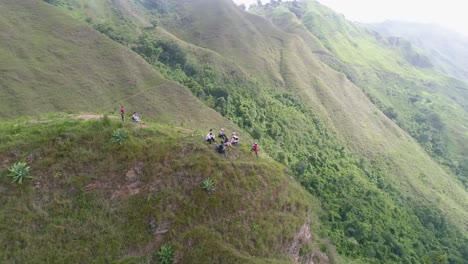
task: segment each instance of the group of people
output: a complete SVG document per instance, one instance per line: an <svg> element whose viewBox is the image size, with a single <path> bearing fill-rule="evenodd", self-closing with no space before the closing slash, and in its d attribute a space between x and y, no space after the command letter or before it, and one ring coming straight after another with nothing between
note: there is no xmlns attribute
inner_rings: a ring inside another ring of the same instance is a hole
<svg viewBox="0 0 468 264"><path fill-rule="evenodd" d="M142 121L141 120L137 112L133 112L132 116L131 121L134 122L138 123ZM123 106L121 106L120 111L122 122L125 122L125 110Z"/></svg>
<svg viewBox="0 0 468 264"><path fill-rule="evenodd" d="M236 134L236 132L232 133L231 139L228 138L224 131L224 128L221 128L220 133L219 131L218 137L220 141L218 145L217 144L217 149L219 153L226 155L226 147L237 146L239 143L239 138ZM216 138L211 128L209 132L204 139L211 144L214 142L216 142ZM256 155L256 156L258 160L258 154L259 148L257 143L256 141L252 147L252 151L254 151Z"/></svg>
<svg viewBox="0 0 468 264"><path fill-rule="evenodd" d="M226 147L237 146L239 143L239 138L236 134L236 132L232 132L231 138L230 140L224 131L224 128L221 128L220 133L219 131L218 138L220 139L220 143L217 145L217 149L219 153L226 155ZM210 144L214 142L216 142L216 138L211 128L209 132L205 137L206 141ZM131 120L133 122L139 123L141 120L137 112L133 112ZM258 154L259 148L257 142L255 142L251 150L255 152L257 158L258 160ZM121 106L120 111L122 122L125 122L125 110L123 106Z"/></svg>
<svg viewBox="0 0 468 264"><path fill-rule="evenodd" d="M233 145L238 145L239 141L239 139L235 132L232 133L232 136L230 140L229 139L225 133L223 128L221 128L220 133L219 131L218 137L220 140L220 144L222 144L224 146L229 147ZM211 144L214 142L216 142L216 138L211 128L208 134L207 134L205 138L208 143Z"/></svg>

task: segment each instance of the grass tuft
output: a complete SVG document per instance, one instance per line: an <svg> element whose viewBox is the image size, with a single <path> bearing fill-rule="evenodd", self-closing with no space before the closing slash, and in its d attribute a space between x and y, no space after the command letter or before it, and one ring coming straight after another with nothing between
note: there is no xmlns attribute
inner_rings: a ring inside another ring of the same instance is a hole
<svg viewBox="0 0 468 264"><path fill-rule="evenodd" d="M172 264L174 259L175 252L172 246L170 245L165 244L161 246L159 252L158 250L159 263L164 264Z"/></svg>

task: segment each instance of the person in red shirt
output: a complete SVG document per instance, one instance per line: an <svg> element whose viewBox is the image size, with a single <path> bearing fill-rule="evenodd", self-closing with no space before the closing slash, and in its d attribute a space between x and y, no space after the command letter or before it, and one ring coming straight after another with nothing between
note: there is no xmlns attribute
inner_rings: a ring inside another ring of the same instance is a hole
<svg viewBox="0 0 468 264"><path fill-rule="evenodd" d="M120 111L122 122L126 121L124 120L125 110L123 106L121 106Z"/></svg>
<svg viewBox="0 0 468 264"><path fill-rule="evenodd" d="M257 143L256 141L252 147L252 151L254 151L256 155L258 161L258 154L259 148Z"/></svg>

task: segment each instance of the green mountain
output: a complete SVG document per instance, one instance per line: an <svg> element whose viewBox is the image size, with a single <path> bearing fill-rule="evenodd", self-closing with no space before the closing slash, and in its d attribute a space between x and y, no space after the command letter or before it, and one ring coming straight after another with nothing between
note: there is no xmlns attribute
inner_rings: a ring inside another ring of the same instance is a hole
<svg viewBox="0 0 468 264"><path fill-rule="evenodd" d="M2 34L2 49L18 62L16 69L0 71L1 79L10 80L8 85L2 85L2 94L20 89L13 76L24 69L47 73L48 79L40 75L21 75L22 87L38 94L46 87L55 94L69 96L86 103L87 107L68 105L58 98L44 97L42 105L63 103L50 109L37 107L21 113L29 98L11 96L9 102L14 116L60 110L65 111L116 112L119 104L129 105L156 121L196 129L223 126L248 133L236 166L271 169L276 168L268 177L286 179L281 166L264 156L265 165L253 163L246 157L251 137L259 142L262 151L282 165L303 187L293 187L282 196L285 200L296 199L291 205L299 211L290 211L290 206L277 207L272 213L245 201L237 207L226 200L227 196L253 198L245 184L234 181L226 186L221 197L214 193L218 205L208 204L220 219L229 211L250 210L260 213L246 218L245 232L265 231L259 244L245 233L228 228L241 225L234 220L225 227L207 227L214 221L189 222L200 217L191 207L198 208L198 200L168 208L158 203L145 212L156 215L182 215L166 221L180 223L170 235L155 240L146 252L143 241L150 242L150 230L139 227L139 238L133 239L140 254L135 256L127 243L106 250L106 261L156 259L156 250L164 243L175 244L179 262L201 262L224 263L308 261L312 258L327 263L465 263L468 258L468 192L467 143L468 127L466 84L438 72L436 63L426 54L403 39L384 38L374 32L354 24L314 1L273 2L250 9L247 13L229 0L168 1L164 0L113 1L53 0L48 2L56 7L37 1L24 2L3 1L1 10L8 10L2 21L15 37L18 17L37 16L29 26L39 28L24 34L22 42ZM223 165L195 166L198 158L190 156L179 163L170 155L166 158L168 175L180 168L198 175L199 169L216 180L250 174L241 170L234 176L226 167L216 174L209 168ZM84 195L94 196L84 187L110 171L101 171L110 165L96 162L102 155L90 154L95 159L80 161L74 166L91 166L90 172L70 170L68 181L79 181ZM197 193L180 190L191 185L183 181L173 184L170 191L149 190L144 196L177 197L173 201L188 201ZM65 56L50 62L45 60L29 63L38 54L55 57L51 45L73 52L82 50L82 54L69 60ZM300 227L310 227L317 243L307 240L293 253L288 250ZM139 83L164 83L164 90L142 85L140 95L114 96L128 91L125 76ZM204 161L221 158L204 152L199 137L190 142L199 147L186 151L174 142L175 153L203 153ZM4 162L2 176L14 161L27 158L34 144L25 142L24 152ZM161 160L145 156L148 150L139 148L134 163L141 159L148 160L148 164L159 164ZM9 124L7 142L24 133ZM124 206L142 224L141 210L133 205ZM32 252L44 248L31 246L33 233L27 233L29 243L18 243ZM204 241L191 248L189 230L202 225L192 241ZM79 36L75 41L63 42L73 37L79 28L95 38ZM132 132L132 138L155 135L144 129ZM77 71L49 70L58 64L63 70L63 60ZM278 214L298 218L275 221L265 216ZM252 174L252 180L275 189L259 175ZM108 211L101 207L93 211L113 216L123 211ZM101 143L118 124L112 124L101 137ZM282 227L283 238L277 235L269 225ZM88 80L98 87L88 91L82 80ZM159 149L160 145L141 141L138 145ZM115 82L107 83L100 77L109 74ZM15 153L13 144L0 153ZM120 171L126 172L134 165L130 161ZM63 78L65 85L55 85L55 78ZM32 163L43 174L48 168ZM31 56L21 57L21 50L30 51ZM53 215L43 221L48 224L56 220ZM306 213L316 218L308 224ZM110 196L104 196L100 201L107 204ZM62 31L54 25L68 24ZM16 195L23 200L22 191L20 187ZM109 240L104 237L94 248ZM227 241L219 247L212 246L220 241ZM94 46L103 42L101 51ZM11 209L19 206L10 201ZM61 165L63 154L57 154ZM88 258L96 253L83 253ZM14 254L3 258L11 261Z"/></svg>
<svg viewBox="0 0 468 264"><path fill-rule="evenodd" d="M204 104L180 84L165 78L140 56L68 15L63 11L41 1L1 1L0 7L4 13L1 19L1 66L2 121L0 125L0 188L2 207L0 214L2 235L0 239L0 263L104 263L158 263L171 256L179 263L289 263L299 259L327 263L337 257L333 246L313 231L319 227L319 202L292 180L284 167L261 153L259 162L253 162L249 147L253 140L238 127ZM217 126L240 132L242 146L228 150L227 158L216 153L214 149L204 144L204 130ZM139 111L145 124L140 125L112 121L121 104L129 111ZM17 186L11 182L10 170L18 162L27 162L32 178ZM120 128L127 136L122 145L117 144ZM35 117L6 121L24 115ZM68 114L43 114L65 110ZM110 114L111 118L101 116L89 113Z"/></svg>
<svg viewBox="0 0 468 264"><path fill-rule="evenodd" d="M427 152L436 159L452 168L453 172L459 175L460 179L466 183L465 167L467 152L466 133L468 88L465 83L443 75L430 68L414 65L413 61L408 60L407 54L411 52L411 46L402 40L382 39L382 37L350 23L332 11L314 2L299 4L288 3L280 6L268 5L255 11L271 18L276 25L292 33L300 34L305 38L316 37L323 43L323 47L315 46L310 46L311 50L319 56L321 60L332 68L345 74L347 78L364 91L369 99L385 114L420 143ZM395 46L407 46L409 50L402 52L401 48L392 48ZM296 13L301 12L299 21ZM451 105L450 109L444 106Z"/></svg>
<svg viewBox="0 0 468 264"><path fill-rule="evenodd" d="M5 119L17 118L26 115L34 115L59 111L84 112L117 113L121 105L125 105L127 112L139 111L143 119L155 120L178 125L182 123L199 128L204 128L218 124L230 127L229 122L204 105L184 87L166 79L137 54L100 34L86 25L73 19L64 12L41 1L1 1L0 7L5 13L0 20L2 31L0 38L0 87L2 95L0 101L0 118Z"/></svg>

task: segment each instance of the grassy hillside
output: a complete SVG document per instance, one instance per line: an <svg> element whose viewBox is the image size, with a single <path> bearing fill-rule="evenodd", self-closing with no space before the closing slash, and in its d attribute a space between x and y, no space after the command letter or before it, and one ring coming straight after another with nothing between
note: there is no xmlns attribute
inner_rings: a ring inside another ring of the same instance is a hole
<svg viewBox="0 0 468 264"><path fill-rule="evenodd" d="M321 199L325 214L321 219L326 225L321 231L336 243L339 251L349 258L365 261L411 261L441 257L460 262L464 253L463 245L466 238L463 232L466 194L455 181L442 171L416 144L369 102L361 90L341 75L332 71L317 58L304 40L283 32L266 19L240 11L231 2L215 1L176 2L146 1L143 6L133 5L145 19L158 18L157 27L143 29L145 33L134 43L129 40L122 40L118 24L102 32L122 43L132 47L168 77L186 85L209 105L251 133L272 156L286 164L307 189ZM400 233L392 240L385 230L404 230L405 225L412 232ZM451 246L444 249L445 234L449 234ZM351 200L359 211L348 210ZM430 234L423 230L431 226L437 226ZM394 51L386 51L382 56L395 55ZM407 66L410 71L420 74L418 70ZM438 239L429 246L425 241ZM449 194L443 191L450 188L455 191ZM131 20L122 23L136 26ZM315 37L313 44L322 47ZM415 169L412 164L421 164L421 168ZM386 221L396 216L399 221ZM408 74L404 68L397 72ZM380 208L399 208L392 211ZM444 217L443 225L437 221ZM377 226L371 230L365 226ZM367 200L375 200L370 205Z"/></svg>
<svg viewBox="0 0 468 264"><path fill-rule="evenodd" d="M357 40L366 44L352 48L355 54L366 60L361 70L362 81L356 83L374 98L379 108L392 118L405 130L410 134L434 157L445 159L443 163L454 159L458 163L464 163L463 157L467 154L468 148L462 135L466 133L466 125L468 121L467 109L468 91L468 86L460 81L453 80L431 69L419 69L403 62L398 54L379 58L379 60L385 62L385 67L376 68L377 64L367 59L370 57L374 58L381 52L382 48L388 46L388 40L382 40L378 35L374 37L364 30L360 29L367 34ZM334 42L332 37L326 40L332 42L337 50L345 49L347 42L355 36L349 36L348 32L340 32ZM369 52L367 48L369 44L379 52ZM456 171L457 163L451 166ZM429 57L432 61L434 57L426 53ZM387 64L396 61L397 65ZM339 55L340 58L346 60L344 56ZM370 56L362 56L365 54L373 54ZM394 114L391 108L396 109ZM438 63L434 61L436 68ZM404 69L403 73L398 70ZM352 60L347 63L352 64ZM461 176L465 178L466 174Z"/></svg>
<svg viewBox="0 0 468 264"><path fill-rule="evenodd" d="M106 117L87 121L76 119L66 115L56 115L48 118L20 120L0 123L0 188L2 208L0 212L0 263L160 263L158 252L162 245L170 245L174 250L177 263L292 263L294 259L313 259L318 263L331 263L336 256L331 246L314 235L309 227L318 228L318 203L287 175L282 166L262 156L259 161L253 159L247 146L229 149L227 158L218 153L192 130L150 123L143 127L129 123L125 124ZM20 185L11 183L7 169L20 160L28 164L32 178ZM128 134L122 145L113 141L113 131L121 128ZM213 189L206 191L202 182L210 178L214 183ZM322 253L321 249L328 252L329 257Z"/></svg>
<svg viewBox="0 0 468 264"><path fill-rule="evenodd" d="M385 39L365 29L352 24L329 9L312 1L305 1L298 4L288 3L281 5L267 5L253 10L270 18L276 25L289 32L300 36L305 40L309 47L321 60L332 68L346 75L347 78L362 89L370 100L388 117L396 122L398 126L415 138L430 155L444 165L450 168L466 184L468 174L465 167L468 148L465 137L468 118L466 108L468 96L468 87L463 82L451 79L429 68L423 67L424 58L413 51L411 44L396 38ZM323 43L322 47L309 40L318 39Z"/></svg>
<svg viewBox="0 0 468 264"><path fill-rule="evenodd" d="M316 231L322 237L329 237L339 252L344 263L409 263L445 261L462 264L468 257L467 243L468 195L459 182L430 157L402 128L401 122L390 112L383 113L388 108L411 107L404 102L406 95L390 88L398 87L404 81L423 90L427 69L414 68L396 49L386 49L372 36L325 9L305 9L303 18L320 18L318 25L297 19L297 14L281 5L273 9L273 14L259 13L263 16L245 13L228 0L166 1L153 0L104 2L94 8L93 1L54 1L66 12L80 19L117 42L134 50L164 76L184 85L208 105L259 140L262 150L287 166L288 170L308 191L320 199L323 212L320 216L321 225ZM430 106L452 113L452 124L465 122L459 106L447 107L450 100L437 92L446 86L436 85L433 91L425 90L437 103ZM361 79L353 80L352 73L361 78L369 72L368 86L359 87ZM280 14L292 15L289 20L275 20ZM382 80L388 80L385 89L380 90L377 84ZM191 115L190 108L185 114L196 124L198 117ZM373 54L365 57L361 51L368 49ZM357 37L359 43L354 43L350 36ZM343 37L339 30L349 32ZM326 38L336 36L335 41ZM456 132L463 134L463 128Z"/></svg>
<svg viewBox="0 0 468 264"><path fill-rule="evenodd" d="M59 111L75 111L109 113L117 113L121 105L125 106L128 112L138 111L144 120L156 120L176 124L185 123L199 128L232 126L218 114L204 105L185 88L179 84L166 80L138 55L118 44L82 23L77 22L59 9L40 1L13 1L7 0L0 3L0 8L4 14L0 19L1 34L0 40L0 90L2 95L0 99L0 115L1 119Z"/></svg>

